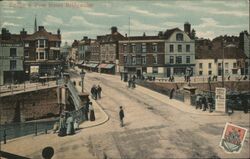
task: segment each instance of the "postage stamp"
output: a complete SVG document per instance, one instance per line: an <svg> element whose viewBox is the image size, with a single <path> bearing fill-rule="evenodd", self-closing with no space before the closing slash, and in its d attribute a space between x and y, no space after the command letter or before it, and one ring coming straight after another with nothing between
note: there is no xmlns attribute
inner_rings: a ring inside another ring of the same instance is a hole
<svg viewBox="0 0 250 159"><path fill-rule="evenodd" d="M240 153L241 149L242 149L247 132L247 129L230 123L226 123L221 140L220 145L220 147L224 149L227 153Z"/></svg>

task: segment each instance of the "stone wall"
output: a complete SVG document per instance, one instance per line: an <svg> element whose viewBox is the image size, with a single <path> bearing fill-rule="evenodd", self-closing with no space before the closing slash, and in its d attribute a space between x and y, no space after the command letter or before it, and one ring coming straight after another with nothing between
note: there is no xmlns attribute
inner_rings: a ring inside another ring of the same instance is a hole
<svg viewBox="0 0 250 159"><path fill-rule="evenodd" d="M0 97L0 123L2 123L9 122L7 123L25 121L36 119L39 119L54 116L59 115L60 110L60 106L57 103L57 93L56 88L48 88L50 89L36 90L38 91L27 92L20 94L13 95L2 97Z"/></svg>

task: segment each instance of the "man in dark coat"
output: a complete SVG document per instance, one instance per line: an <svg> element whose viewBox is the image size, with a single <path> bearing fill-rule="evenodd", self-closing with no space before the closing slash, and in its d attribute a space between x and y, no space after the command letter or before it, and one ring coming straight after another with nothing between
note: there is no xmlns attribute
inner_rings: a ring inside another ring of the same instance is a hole
<svg viewBox="0 0 250 159"><path fill-rule="evenodd" d="M100 100L101 97L101 93L102 89L99 84L97 87L97 95Z"/></svg>
<svg viewBox="0 0 250 159"><path fill-rule="evenodd" d="M120 106L119 116L120 120L120 126L123 127L124 125L123 120L124 116L124 112L122 106Z"/></svg>
<svg viewBox="0 0 250 159"><path fill-rule="evenodd" d="M89 110L90 99L88 97L87 100L85 107L85 113L84 111L85 115L86 120L89 120L88 116Z"/></svg>

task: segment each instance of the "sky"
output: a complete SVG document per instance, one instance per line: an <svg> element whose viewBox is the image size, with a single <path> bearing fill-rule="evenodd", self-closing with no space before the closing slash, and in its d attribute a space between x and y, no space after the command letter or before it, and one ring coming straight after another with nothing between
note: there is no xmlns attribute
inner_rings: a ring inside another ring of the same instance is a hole
<svg viewBox="0 0 250 159"><path fill-rule="evenodd" d="M54 33L60 28L62 36L62 42L66 42L71 43L74 39L81 40L84 35L94 39L98 35L102 35L109 34L111 26L117 26L119 32L124 35L126 33L131 36L141 36L144 32L148 35L157 35L159 31L163 31L177 27L183 30L183 24L188 21L191 25L191 29L195 29L198 37L213 39L215 37L222 35L238 35L241 31L246 30L249 32L249 0L227 0L223 1L217 0L139 0L135 1L131 0L119 0L65 1L58 1L0 1L0 22L1 28L6 28L12 33L18 34L24 28L31 35L34 31L34 19L37 18L37 26L43 25L47 31Z"/></svg>

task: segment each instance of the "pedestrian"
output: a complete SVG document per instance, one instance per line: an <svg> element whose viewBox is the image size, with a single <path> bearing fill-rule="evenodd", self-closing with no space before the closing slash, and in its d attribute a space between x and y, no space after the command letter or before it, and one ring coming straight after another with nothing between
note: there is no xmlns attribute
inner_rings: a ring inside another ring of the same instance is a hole
<svg viewBox="0 0 250 159"><path fill-rule="evenodd" d="M205 95L203 95L202 100L202 110L205 111L206 111L207 100L206 99Z"/></svg>
<svg viewBox="0 0 250 159"><path fill-rule="evenodd" d="M175 90L173 87L170 92L170 94L169 98L172 99L173 98L173 94Z"/></svg>
<svg viewBox="0 0 250 159"><path fill-rule="evenodd" d="M132 83L131 77L128 81L128 88L132 87L131 86L131 81Z"/></svg>
<svg viewBox="0 0 250 159"><path fill-rule="evenodd" d="M66 120L67 126L67 135L73 135L75 133L74 128L74 120L72 116L72 114L71 116L68 112L68 115L66 116L68 116Z"/></svg>
<svg viewBox="0 0 250 159"><path fill-rule="evenodd" d="M91 89L92 98L95 100L97 99L97 90L95 85L93 85Z"/></svg>
<svg viewBox="0 0 250 159"><path fill-rule="evenodd" d="M201 95L199 93L196 97L196 109L198 109L199 108L201 103L200 102Z"/></svg>
<svg viewBox="0 0 250 159"><path fill-rule="evenodd" d="M97 87L97 90L98 98L101 99L101 93L102 89L99 84Z"/></svg>
<svg viewBox="0 0 250 159"><path fill-rule="evenodd" d="M88 116L89 112L89 108L90 100L91 99L87 98L87 101L85 105L85 110L84 115L85 113L85 119L88 120L89 120Z"/></svg>
<svg viewBox="0 0 250 159"><path fill-rule="evenodd" d="M95 117L94 108L93 110L92 102L90 102L89 105L90 117L90 121L95 121Z"/></svg>
<svg viewBox="0 0 250 159"><path fill-rule="evenodd" d="M119 116L120 120L120 126L123 127L124 125L124 123L123 119L125 116L124 117L124 112L122 106L120 106Z"/></svg>
<svg viewBox="0 0 250 159"><path fill-rule="evenodd" d="M58 136L65 136L66 134L66 117L64 113L63 112L60 116L59 123L59 131Z"/></svg>

